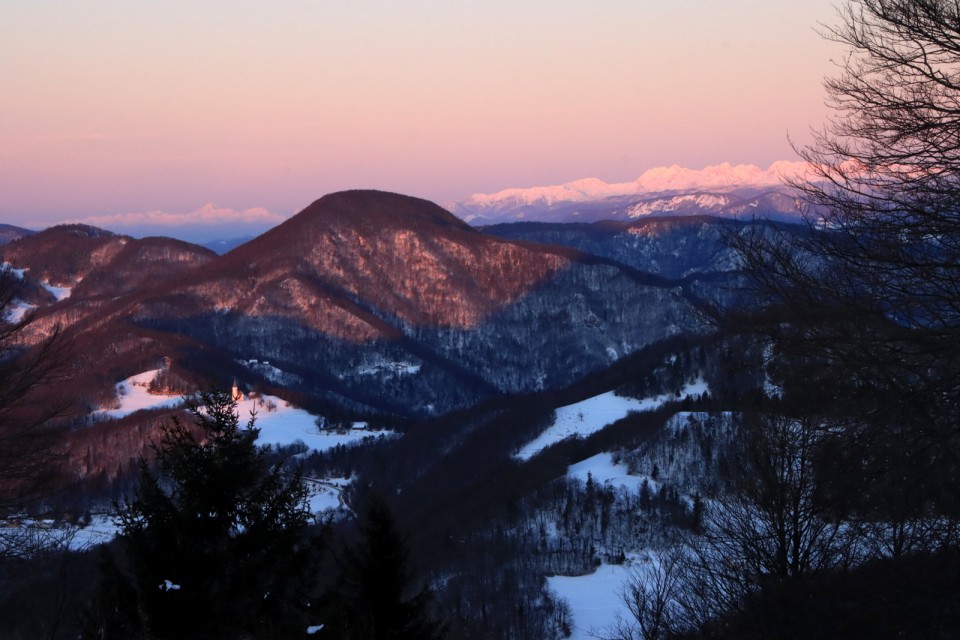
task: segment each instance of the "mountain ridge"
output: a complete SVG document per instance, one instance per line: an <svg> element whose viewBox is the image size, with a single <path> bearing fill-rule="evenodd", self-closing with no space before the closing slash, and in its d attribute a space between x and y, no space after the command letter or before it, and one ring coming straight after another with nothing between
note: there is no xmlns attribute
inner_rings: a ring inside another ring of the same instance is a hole
<svg viewBox="0 0 960 640"><path fill-rule="evenodd" d="M793 194L783 181L808 175L808 165L803 162L777 161L764 170L754 165L724 163L694 170L675 165L650 169L631 182L609 184L593 177L552 186L507 189L491 194L475 194L463 200L449 205L450 211L473 225L525 220L557 222L592 221L607 218L626 218L654 214L688 215L706 213L732 216L742 212L727 212L721 202L727 197L731 202L773 192L788 198ZM799 217L799 206L789 205L771 210L775 214ZM705 201L691 212L682 211L684 202L689 206L692 197Z"/></svg>
<svg viewBox="0 0 960 640"><path fill-rule="evenodd" d="M32 243L45 250L11 255L13 267L74 290L68 298L36 300L36 335L62 324L84 349L80 360L112 383L169 359L204 379L233 377L245 384L273 384L257 363L267 363L288 392L355 411L372 411L408 416L445 412L495 395L559 387L664 337L696 329L698 296L692 281L662 276L608 257L590 256L573 243L548 243L496 236L469 225L434 203L398 194L365 190L328 194L271 230L220 256L198 246L171 240L136 240L91 228L49 230ZM97 276L117 264L115 284Z"/></svg>

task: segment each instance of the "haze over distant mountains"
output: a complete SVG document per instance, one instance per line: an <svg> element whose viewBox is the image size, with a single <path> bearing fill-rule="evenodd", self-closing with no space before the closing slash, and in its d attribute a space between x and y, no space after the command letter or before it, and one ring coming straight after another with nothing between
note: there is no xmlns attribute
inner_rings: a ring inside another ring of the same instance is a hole
<svg viewBox="0 0 960 640"><path fill-rule="evenodd" d="M606 219L632 220L651 215L709 215L740 218L763 217L795 221L801 209L796 197L783 183L784 178L802 177L806 168L805 162L779 161L764 169L754 165L725 163L698 169L675 166L650 168L632 182L610 183L594 178L585 178L559 185L507 189L491 194L477 194L443 205L455 215L474 226L514 221L589 222ZM66 221L89 225L134 237L165 236L202 244L221 254L281 223L292 215L258 207L241 211L208 203L191 212L175 213L160 211L107 214Z"/></svg>
<svg viewBox="0 0 960 640"><path fill-rule="evenodd" d="M675 165L649 169L633 182L610 184L592 177L554 186L508 189L492 194L476 194L449 206L453 213L472 224L479 225L514 221L589 222L605 219L632 219L652 215L718 215L730 217L767 217L777 219L794 219L800 215L801 205L784 180L803 177L807 169L806 163L781 161L762 169L754 165L733 165L725 163L694 170Z"/></svg>

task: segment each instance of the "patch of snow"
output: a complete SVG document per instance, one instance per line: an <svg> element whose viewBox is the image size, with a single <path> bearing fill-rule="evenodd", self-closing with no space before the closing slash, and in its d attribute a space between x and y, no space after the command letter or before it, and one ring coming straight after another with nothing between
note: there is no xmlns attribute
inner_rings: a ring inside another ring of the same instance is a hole
<svg viewBox="0 0 960 640"><path fill-rule="evenodd" d="M705 380L701 378L699 378L690 383L687 383L681 392L681 399L688 397L699 396L705 394L709 394L709 386Z"/></svg>
<svg viewBox="0 0 960 640"><path fill-rule="evenodd" d="M40 285L53 295L58 302L69 298L72 292L72 287L57 287L52 285L48 282L44 282Z"/></svg>
<svg viewBox="0 0 960 640"><path fill-rule="evenodd" d="M291 406L281 399L271 396L263 396L255 398L246 398L238 403L238 409L241 420L246 420L251 414L251 410L256 412L255 426L260 429L258 444L264 445L289 446L299 442L314 450L321 451L341 445L347 445L361 441L367 438L392 437L395 433L391 431L370 431L365 423L355 423L350 429L338 430L322 430L317 427L317 417L305 410Z"/></svg>
<svg viewBox="0 0 960 640"><path fill-rule="evenodd" d="M77 528L70 542L70 548L73 550L84 550L102 544L109 542L117 535L119 529L112 515L99 514L91 517L89 524L85 526Z"/></svg>
<svg viewBox="0 0 960 640"><path fill-rule="evenodd" d="M21 322L26 315L28 313L36 308L36 306L17 299L18 300L13 301L12 305L6 309L6 320L11 323L15 324Z"/></svg>
<svg viewBox="0 0 960 640"><path fill-rule="evenodd" d="M94 417L123 418L137 411L151 409L167 409L181 406L184 402L183 396L177 395L152 394L148 390L150 382L154 380L161 369L154 369L130 377L116 384L117 394L120 404L119 408L94 411Z"/></svg>
<svg viewBox="0 0 960 640"><path fill-rule="evenodd" d="M317 416L291 405L276 396L261 396L253 398L246 397L239 402L237 407L241 421L246 421L254 411L256 415L255 425L260 429L258 443L262 445L286 446L301 442L311 449L319 451L358 442L366 438L394 436L392 431L370 431L366 422L354 423L350 429L338 430L321 430L316 426ZM116 384L120 404L119 408L95 411L93 416L119 419L138 411L150 409L172 409L184 405L185 397L178 395L151 394L148 390L150 383L162 369L154 369L130 377Z"/></svg>
<svg viewBox="0 0 960 640"><path fill-rule="evenodd" d="M535 439L523 447L514 456L521 460L527 460L549 446L568 438L574 437L581 438L591 435L624 418L630 413L655 410L670 400L681 400L687 397L701 394L709 390L705 381L700 379L686 385L679 395L665 394L640 400L618 396L612 391L569 405L556 409L554 423Z"/></svg>
<svg viewBox="0 0 960 640"><path fill-rule="evenodd" d="M318 514L325 512L344 508L342 497L343 490L353 481L349 478L327 478L321 479L305 478L304 480L310 488L309 506L311 513Z"/></svg>
<svg viewBox="0 0 960 640"><path fill-rule="evenodd" d="M586 482L589 474L593 481L603 485L615 487L623 486L633 493L638 492L645 479L652 492L656 492L658 488L657 483L647 476L629 475L626 464L615 464L611 453L600 453L568 467L567 477L576 479Z"/></svg>
<svg viewBox="0 0 960 640"><path fill-rule="evenodd" d="M15 277L20 280L25 280L25 274L28 269L15 269L10 262L4 262L0 265L0 269L8 271Z"/></svg>
<svg viewBox="0 0 960 640"><path fill-rule="evenodd" d="M584 640L610 636L610 630L619 618L629 622L632 618L621 598L621 592L631 577L657 570L661 560L655 552L644 551L637 553L628 553L626 562L621 565L601 564L594 573L581 576L547 576L548 587L556 594L569 603L573 620L571 640Z"/></svg>
<svg viewBox="0 0 960 640"><path fill-rule="evenodd" d="M67 522L47 519L37 519L20 516L12 516L0 521L0 540L9 536L20 544L25 544L25 548L68 549L75 551L82 551L111 541L117 534L118 528L112 515L99 514L92 516L87 524L80 525Z"/></svg>
<svg viewBox="0 0 960 640"><path fill-rule="evenodd" d="M388 375L406 376L418 374L422 365L406 362L388 362L384 361L371 364L366 364L361 366L356 369L355 373L362 376L387 374Z"/></svg>
<svg viewBox="0 0 960 640"><path fill-rule="evenodd" d="M621 589L631 573L628 565L602 565L593 573L581 576L552 576L547 578L548 587L556 594L569 603L573 620L571 640L587 640L591 638L602 637L602 631L614 624L618 615L625 619L629 617L629 613L619 596Z"/></svg>
<svg viewBox="0 0 960 640"><path fill-rule="evenodd" d="M777 161L764 170L754 165L724 163L693 170L676 165L649 169L632 182L610 184L594 178L582 179L560 185L507 189L491 194L475 194L460 202L452 205L454 212L462 216L467 215L476 216L478 212L494 211L533 205L548 205L594 201L615 196L623 196L698 189L718 189L748 185L780 185L784 177L802 177L808 174L810 168L805 162Z"/></svg>

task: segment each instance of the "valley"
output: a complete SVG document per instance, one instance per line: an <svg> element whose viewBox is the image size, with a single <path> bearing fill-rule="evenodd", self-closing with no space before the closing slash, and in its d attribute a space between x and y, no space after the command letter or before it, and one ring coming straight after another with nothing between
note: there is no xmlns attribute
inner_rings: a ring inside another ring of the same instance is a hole
<svg viewBox="0 0 960 640"><path fill-rule="evenodd" d="M451 560L442 537L467 537L486 547L492 526L507 526L508 548L533 546L556 560L511 568L508 556L485 566L483 576L522 571L515 585L542 600L514 633L561 633L546 613L567 606L550 591L544 577L554 572L592 573L594 558L641 551L644 535L603 532L568 521L547 538L529 539L528 522L553 516L540 494L559 481L577 502L599 482L607 509L633 511L641 494L673 510L669 517L651 502L630 518L685 519L692 491L632 466L625 489L609 483L604 475L613 442L635 442L634 428L616 425L640 422L651 436L677 406L691 407L713 402L703 364L684 364L690 348L713 333L698 308L723 296L717 283L735 280L735 264L722 239L729 222L711 218L654 219L620 227L571 225L470 228L431 203L380 192L351 192L323 197L291 220L223 255L162 237L138 240L83 226L55 227L0 246L3 261L19 274L12 282L16 304L30 305L22 340L36 342L57 325L69 339L74 369L59 389L80 398L68 420L69 461L61 472L72 488L46 504L56 512L83 510L73 549L99 542L110 499L127 493L138 457L150 458L157 425L182 412L193 392L211 381L235 386L241 420L254 411L259 445L269 447L273 459L299 465L311 488L310 506L318 520L350 518L370 491L394 494L396 514L426 575L449 586L443 601L490 596L470 577L473 563L493 561L484 551L466 565ZM645 383L624 397L613 394L646 369ZM564 451L578 450L568 478ZM531 501L512 516L502 509ZM595 466L596 479L587 480L585 470Z"/></svg>
<svg viewBox="0 0 960 640"><path fill-rule="evenodd" d="M170 425L205 424L206 409L191 406L212 389L230 389L230 408L241 425L252 419L258 455L278 477L302 487L301 517L334 558L362 538L369 505L386 504L412 560L410 578L430 593L429 615L442 617L448 638L629 638L640 620L624 594L662 583L681 548L695 549L742 507L755 523L772 514L731 501L765 473L765 464L816 464L828 482L844 482L812 455L766 439L777 421L805 425L815 393L796 404L797 378L769 338L743 329L730 311L757 303L739 246L758 237L804 241L810 227L781 221L669 214L626 220L617 216L591 223L522 222L472 228L431 202L385 192L361 191L328 194L274 229L223 254L168 238L136 239L81 225L54 227L0 245L6 276L10 350L43 349L53 335L64 343L67 371L37 393L60 409L50 420L59 439L54 490L8 509L8 534L25 559L44 548L62 548L80 564L129 537L130 520L116 517L170 441ZM828 552L854 566L873 557L864 550L885 540L884 519L856 516L856 535L831 533ZM335 617L323 594L338 592L326 557L303 598L318 609L296 615L312 629ZM57 610L86 606L102 586L82 580ZM195 425L179 437L206 452ZM31 620L50 618L39 598ZM696 571L697 552L690 551L685 571ZM164 578L163 585L182 585L187 578Z"/></svg>

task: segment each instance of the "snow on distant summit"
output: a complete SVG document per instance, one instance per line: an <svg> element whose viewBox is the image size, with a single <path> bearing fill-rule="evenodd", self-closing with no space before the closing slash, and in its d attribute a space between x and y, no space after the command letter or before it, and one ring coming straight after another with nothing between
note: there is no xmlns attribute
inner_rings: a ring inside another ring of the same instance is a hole
<svg viewBox="0 0 960 640"><path fill-rule="evenodd" d="M747 164L733 165L726 163L706 167L700 170L694 170L674 165L670 167L660 167L647 170L634 182L642 191L651 192L678 190L701 190L740 186L773 186L782 184L784 178L802 177L808 168L805 162L778 161L772 164L766 169Z"/></svg>
<svg viewBox="0 0 960 640"><path fill-rule="evenodd" d="M807 164L803 162L777 161L764 170L754 165L722 163L697 170L677 166L650 168L633 182L611 184L595 178L582 179L560 185L525 188L513 188L490 194L475 194L451 206L451 211L466 221L473 223L512 220L557 219L544 213L579 204L595 204L615 200L631 199L635 201L671 194L708 191L723 192L744 188L781 188L785 179L803 177L807 171ZM657 212L656 208L647 207L644 213ZM714 196L712 205L718 204Z"/></svg>

